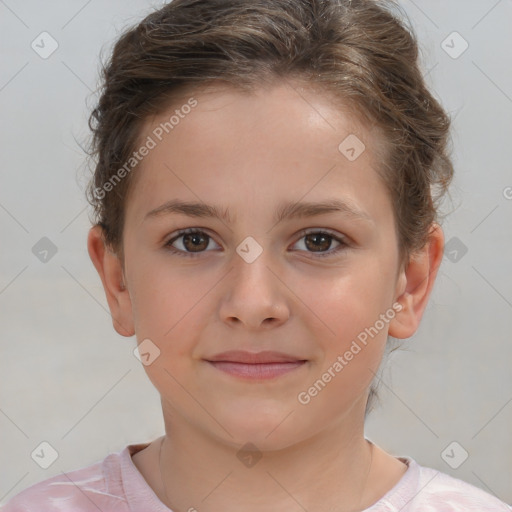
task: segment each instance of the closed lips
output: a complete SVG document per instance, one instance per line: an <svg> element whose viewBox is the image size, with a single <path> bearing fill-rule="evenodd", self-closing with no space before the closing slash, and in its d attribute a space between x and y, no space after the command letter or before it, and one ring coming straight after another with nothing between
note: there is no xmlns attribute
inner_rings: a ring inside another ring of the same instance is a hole
<svg viewBox="0 0 512 512"><path fill-rule="evenodd" d="M287 354L277 352L269 351L254 353L243 351L231 351L219 354L206 361L211 365L224 373L243 380L258 381L277 378L291 372L305 364L306 360Z"/></svg>
<svg viewBox="0 0 512 512"><path fill-rule="evenodd" d="M252 352L242 351L227 351L206 359L211 362L228 362L244 364L260 364L283 363L297 363L306 361L305 359L287 354L273 351Z"/></svg>

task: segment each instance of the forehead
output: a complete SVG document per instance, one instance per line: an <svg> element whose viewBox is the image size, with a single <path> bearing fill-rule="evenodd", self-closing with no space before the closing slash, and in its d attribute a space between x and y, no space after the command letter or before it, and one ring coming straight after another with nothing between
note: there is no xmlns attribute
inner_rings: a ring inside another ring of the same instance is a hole
<svg viewBox="0 0 512 512"><path fill-rule="evenodd" d="M196 199L216 193L226 199L245 193L264 193L264 188L287 190L295 197L303 190L314 188L314 183L334 165L350 171L345 181L353 187L365 177L360 174L364 168L373 173L373 180L366 187L375 187L377 167L384 149L382 138L375 128L364 124L352 111L328 94L303 83L287 81L247 92L224 86L218 86L175 95L167 106L157 114L146 119L140 132L139 145L152 138L154 146L138 165L132 186L137 192L133 197L132 214L138 218L145 214L150 206L158 206L157 202L169 199L177 189ZM350 161L341 150L363 151L356 161Z"/></svg>
<svg viewBox="0 0 512 512"><path fill-rule="evenodd" d="M335 143L343 134L358 134L366 140L368 152L377 161L381 159L387 149L383 134L376 124L361 115L356 105L344 101L319 85L302 79L276 79L248 88L237 87L218 81L193 88L181 87L160 101L158 112L146 118L140 127L138 145L142 144L148 135L153 136L157 144L173 143L173 139L182 141L187 137L195 137L203 142L207 135L211 140L216 133L231 131L233 142L242 137L246 133L253 136L258 127L269 128L258 133L260 139L272 129L280 129L281 135L280 141L272 140L274 147L278 141L285 144L291 131L295 137L306 134L313 141L325 136L325 130L329 127ZM297 144L294 149L299 152L301 144ZM323 144L326 148L330 142L326 140Z"/></svg>

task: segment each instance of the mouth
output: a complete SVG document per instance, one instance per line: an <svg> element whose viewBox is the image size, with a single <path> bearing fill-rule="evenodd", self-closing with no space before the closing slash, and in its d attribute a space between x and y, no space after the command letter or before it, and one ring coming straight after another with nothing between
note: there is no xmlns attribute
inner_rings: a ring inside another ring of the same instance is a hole
<svg viewBox="0 0 512 512"><path fill-rule="evenodd" d="M240 351L232 351L219 354L206 360L213 367L229 375L244 379L255 380L273 379L298 369L302 367L308 361L287 354L268 351L255 353Z"/></svg>

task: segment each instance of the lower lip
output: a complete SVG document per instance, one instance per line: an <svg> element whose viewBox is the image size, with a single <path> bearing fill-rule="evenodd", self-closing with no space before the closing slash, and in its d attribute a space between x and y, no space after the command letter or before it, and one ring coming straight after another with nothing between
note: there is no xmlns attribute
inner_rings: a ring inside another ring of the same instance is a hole
<svg viewBox="0 0 512 512"><path fill-rule="evenodd" d="M259 380L275 378L290 372L304 365L305 361L267 363L251 364L223 361L208 361L211 365L220 370L231 375L247 379Z"/></svg>

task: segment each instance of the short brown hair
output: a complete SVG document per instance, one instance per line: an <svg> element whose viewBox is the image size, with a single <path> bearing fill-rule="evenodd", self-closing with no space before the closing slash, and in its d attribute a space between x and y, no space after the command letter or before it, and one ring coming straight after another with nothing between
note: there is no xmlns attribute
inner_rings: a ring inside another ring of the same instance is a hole
<svg viewBox="0 0 512 512"><path fill-rule="evenodd" d="M403 261L427 243L430 226L438 218L438 204L452 179L453 167L448 152L450 118L428 89L418 63L418 45L412 29L399 19L400 7L390 0L174 0L124 32L115 44L110 60L103 66L101 96L89 119L89 125L93 133L90 154L96 162L94 175L87 188L88 201L94 208L94 223L102 226L105 240L124 261L122 236L126 201L134 175L130 173L107 194L96 194L130 157L135 148L142 125L149 115L159 113L177 93L198 90L211 84L222 83L248 92L266 81L294 78L315 86L358 114L359 118L380 130L388 148L380 171L392 199L400 253Z"/></svg>

